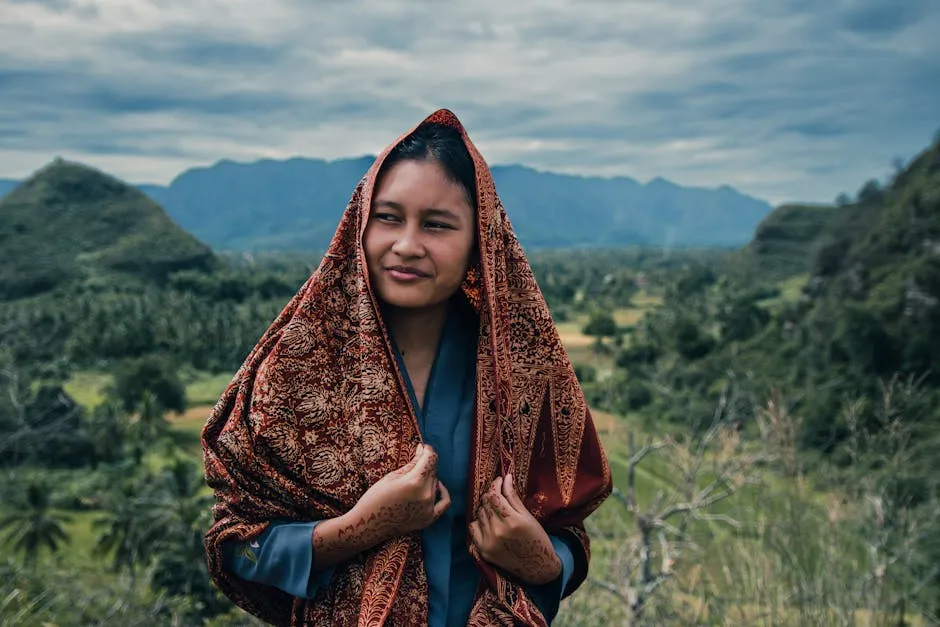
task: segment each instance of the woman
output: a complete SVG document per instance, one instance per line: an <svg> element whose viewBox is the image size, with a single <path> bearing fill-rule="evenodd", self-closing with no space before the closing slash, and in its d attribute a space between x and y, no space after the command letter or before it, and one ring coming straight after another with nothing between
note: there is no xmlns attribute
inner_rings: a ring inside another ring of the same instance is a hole
<svg viewBox="0 0 940 627"><path fill-rule="evenodd" d="M215 523L205 537L210 569L215 583L242 608L272 623L302 625L548 625L563 597L572 593L586 578L590 550L583 522L612 491L609 467L572 368L531 271L498 198L488 168L453 113L441 109L384 151L357 187L323 261L259 341L212 412L203 433L207 482L216 491Z"/></svg>

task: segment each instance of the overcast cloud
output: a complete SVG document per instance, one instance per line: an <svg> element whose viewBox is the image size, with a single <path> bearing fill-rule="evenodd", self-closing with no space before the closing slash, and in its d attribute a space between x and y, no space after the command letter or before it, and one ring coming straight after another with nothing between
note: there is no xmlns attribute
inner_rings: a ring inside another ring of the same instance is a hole
<svg viewBox="0 0 940 627"><path fill-rule="evenodd" d="M241 161L298 156L333 158L372 154L437 107L454 109L491 164L515 163L569 173L631 176L643 181L659 175L681 184L714 187L726 184L776 203L788 200L828 201L841 191L855 192L867 178L887 175L893 158L908 159L925 147L940 126L940 6L936 0L681 0L593 1L477 0L457 3L411 0L324 2L293 0L0 0L0 177L23 177L59 155L94 165L133 182L166 183L183 169L227 158Z"/></svg>

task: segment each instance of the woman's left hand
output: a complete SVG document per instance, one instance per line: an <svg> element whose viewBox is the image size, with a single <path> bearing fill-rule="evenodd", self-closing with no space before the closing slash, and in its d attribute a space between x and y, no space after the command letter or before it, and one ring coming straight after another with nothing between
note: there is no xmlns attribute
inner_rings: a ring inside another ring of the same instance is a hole
<svg viewBox="0 0 940 627"><path fill-rule="evenodd" d="M512 475L508 474L505 479L499 477L494 480L489 490L483 497L476 519L469 526L472 541L485 560L529 584L537 585L547 583L557 578L562 573L562 564L544 528L527 509L515 490Z"/></svg>

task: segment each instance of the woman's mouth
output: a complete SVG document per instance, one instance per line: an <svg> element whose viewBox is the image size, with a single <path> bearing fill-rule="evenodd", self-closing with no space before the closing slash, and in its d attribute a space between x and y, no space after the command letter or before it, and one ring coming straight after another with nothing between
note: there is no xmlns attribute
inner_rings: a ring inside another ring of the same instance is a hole
<svg viewBox="0 0 940 627"><path fill-rule="evenodd" d="M386 271L392 279L399 281L414 281L427 278L427 274L415 268L403 266L394 266L386 268Z"/></svg>

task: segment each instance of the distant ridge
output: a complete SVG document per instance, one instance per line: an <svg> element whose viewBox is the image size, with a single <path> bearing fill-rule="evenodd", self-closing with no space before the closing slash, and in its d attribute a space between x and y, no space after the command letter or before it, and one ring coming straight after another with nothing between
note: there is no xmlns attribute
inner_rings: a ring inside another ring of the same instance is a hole
<svg viewBox="0 0 940 627"><path fill-rule="evenodd" d="M527 248L612 247L631 245L734 248L748 243L758 223L773 209L769 204L723 185L712 189L685 187L658 177L644 184L627 177L602 177L560 174L520 165L500 165L492 168L496 186L520 239ZM179 225L216 250L239 251L285 250L316 251L326 248L356 184L375 159L369 155L331 161L298 157L284 160L265 159L245 164L225 159L209 166L191 168L179 174L169 185L139 185L139 189L160 204Z"/></svg>
<svg viewBox="0 0 940 627"><path fill-rule="evenodd" d="M523 245L530 247L611 247L627 245L721 247L738 247L749 241L757 224L773 209L768 203L740 193L726 185L713 189L684 187L657 177L645 185L627 177L608 178L543 172L519 164L492 167L497 189ZM211 166L186 170L165 187L149 185L141 188L161 204L182 226L218 250L321 250L327 246L354 188L374 160L372 156L331 161L302 158L238 163L226 159Z"/></svg>
<svg viewBox="0 0 940 627"><path fill-rule="evenodd" d="M67 284L82 283L88 285L119 282L162 281L171 272L184 269L209 269L216 261L211 250L177 225L163 209L139 190L95 169L76 163L56 159L0 199L0 299L18 298L48 291Z"/></svg>

